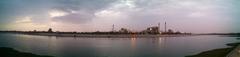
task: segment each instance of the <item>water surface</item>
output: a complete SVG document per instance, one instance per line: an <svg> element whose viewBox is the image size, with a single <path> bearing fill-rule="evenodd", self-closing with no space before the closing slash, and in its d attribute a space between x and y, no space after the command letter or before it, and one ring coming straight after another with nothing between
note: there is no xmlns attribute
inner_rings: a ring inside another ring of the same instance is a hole
<svg viewBox="0 0 240 57"><path fill-rule="evenodd" d="M30 35L14 34L0 33L0 47L9 47L14 48L20 51L29 52L36 54L43 55L49 55L57 57L183 57L187 55L192 55L205 51L218 48L224 48L229 47L224 44L230 43L237 42L236 38L234 37L222 37L215 35L196 36L178 37L169 37L149 38L82 38L64 37L60 37L40 36Z"/></svg>

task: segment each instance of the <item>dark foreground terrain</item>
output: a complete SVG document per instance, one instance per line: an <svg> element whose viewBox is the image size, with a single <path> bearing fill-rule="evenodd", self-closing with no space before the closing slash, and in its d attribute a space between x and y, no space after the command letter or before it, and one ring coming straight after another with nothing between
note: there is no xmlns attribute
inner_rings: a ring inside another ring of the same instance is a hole
<svg viewBox="0 0 240 57"><path fill-rule="evenodd" d="M228 53L229 53L239 45L240 43L230 43L225 45L232 46L228 48L224 48L216 49L212 50L203 52L196 55L185 56L188 57L226 57Z"/></svg>
<svg viewBox="0 0 240 57"><path fill-rule="evenodd" d="M12 48L2 47L0 47L0 57L54 57L52 56L38 55L30 53L22 52L20 52Z"/></svg>

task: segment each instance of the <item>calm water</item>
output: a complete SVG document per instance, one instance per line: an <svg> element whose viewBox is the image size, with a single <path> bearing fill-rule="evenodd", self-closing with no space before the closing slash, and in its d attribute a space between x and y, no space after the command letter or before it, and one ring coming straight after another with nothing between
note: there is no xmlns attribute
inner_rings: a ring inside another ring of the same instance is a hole
<svg viewBox="0 0 240 57"><path fill-rule="evenodd" d="M37 36L30 35L12 34L8 34L0 33L0 47L11 47L16 49L20 51L29 52L36 54L43 55L51 55L57 57L183 57L187 55L191 55L199 53L203 51L205 51L218 48L222 48L229 47L224 44L229 43L237 42L236 38L234 37L230 37L210 36L198 36L178 37L170 37L150 38L79 38L63 37L59 37Z"/></svg>

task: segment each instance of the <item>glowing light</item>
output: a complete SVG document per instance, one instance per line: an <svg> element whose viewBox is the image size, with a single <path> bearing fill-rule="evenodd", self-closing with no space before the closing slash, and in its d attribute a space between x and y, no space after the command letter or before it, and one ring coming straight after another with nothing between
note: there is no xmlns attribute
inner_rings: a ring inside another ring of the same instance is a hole
<svg viewBox="0 0 240 57"><path fill-rule="evenodd" d="M16 21L12 23L6 25L10 28L16 30L24 30L28 31L29 30L33 30L37 29L40 30L44 30L44 28L48 28L49 27L45 24L34 23L32 20L34 18L30 16L26 16L24 17L20 17L16 18Z"/></svg>
<svg viewBox="0 0 240 57"><path fill-rule="evenodd" d="M27 16L22 18L17 18L18 20L14 22L17 23L28 23L33 21L31 19L32 17Z"/></svg>
<svg viewBox="0 0 240 57"><path fill-rule="evenodd" d="M67 13L62 11L54 10L53 10L49 12L50 17L57 17L67 15Z"/></svg>

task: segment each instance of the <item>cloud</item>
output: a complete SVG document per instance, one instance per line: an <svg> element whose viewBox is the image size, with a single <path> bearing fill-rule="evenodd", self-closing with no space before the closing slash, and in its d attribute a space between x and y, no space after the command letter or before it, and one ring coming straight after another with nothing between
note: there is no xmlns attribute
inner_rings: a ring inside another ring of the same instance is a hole
<svg viewBox="0 0 240 57"><path fill-rule="evenodd" d="M50 14L52 17L53 21L59 22L57 21L68 23L72 23L76 24L80 23L78 24L86 23L92 20L92 18L96 17L94 16L95 12L96 12L109 6L110 5L112 5L110 4L114 2L117 0L56 0L56 2L55 7L54 5L52 9L59 11L62 11L62 13L60 12L56 13L56 12L53 14L54 13ZM57 16L52 16L54 15L59 15Z"/></svg>
<svg viewBox="0 0 240 57"><path fill-rule="evenodd" d="M50 12L48 13L51 18L62 16L69 14L67 13L62 11L56 10L50 10L52 11L48 11Z"/></svg>
<svg viewBox="0 0 240 57"><path fill-rule="evenodd" d="M59 9L66 11L70 11L68 10L72 11L73 9L73 11L84 10L88 10L93 11L98 10L104 8L108 6L112 3L118 0L55 0L55 4L56 3L54 7L52 8Z"/></svg>
<svg viewBox="0 0 240 57"><path fill-rule="evenodd" d="M27 16L22 18L21 18L14 23L28 23L32 22L31 17Z"/></svg>
<svg viewBox="0 0 240 57"><path fill-rule="evenodd" d="M70 23L77 24L86 23L90 21L91 21L94 16L95 15L85 12L78 12L76 13L72 13L67 15L55 17L54 16L53 21L65 23Z"/></svg>
<svg viewBox="0 0 240 57"><path fill-rule="evenodd" d="M112 19L104 21L109 23L107 24L117 24L120 26L126 26L126 23L130 28L134 28L134 30L142 30L147 27L155 25L159 22L163 23L163 22L167 21L170 25L169 28L173 29L177 29L181 31L185 31L189 32L193 31L198 32L205 32L212 31L217 32L226 30L225 26L228 25L224 22L230 22L225 19L231 18L227 15L226 14L229 4L229 2L224 4L223 3L228 1L222 0L210 0L212 1L206 0L180 0L182 1L176 0L120 0L113 5L101 11L97 12L98 13L105 13L107 14L96 15L102 17L100 18L95 18L98 19L103 19L101 20L108 19ZM210 29L201 29L204 24L206 25L207 24L209 28ZM110 17L114 15L115 16L121 16L117 18L115 17ZM195 23L191 26L187 24L192 24L190 23ZM191 27L197 27L195 28L189 28ZM108 15L110 13L113 15ZM102 16L106 16L105 18ZM141 29L138 28L143 28Z"/></svg>
<svg viewBox="0 0 240 57"><path fill-rule="evenodd" d="M170 24L170 28L174 28L183 31L191 32L192 31L197 31L201 32L206 31L206 32L211 31L220 31L225 29L226 24L231 18L229 11L232 10L231 6L233 1L219 0L4 0L0 2L0 13L5 13L0 15L0 25L9 23L14 22L22 23L31 21L31 23L45 25L53 25L50 23L57 23L65 24L66 27L58 27L58 29L66 29L70 24L80 28L80 30L83 25L87 31L88 28L95 29L99 29L100 26L104 30L108 30L108 26L111 26L111 24L115 24L116 26L130 28L133 30L142 30L147 27L155 25L159 22L163 23L166 21ZM201 29L200 25L201 26L208 25L207 27L212 28L222 28L218 30L212 29ZM31 20L27 18L24 20L15 19L18 17L24 17L26 16L31 16ZM91 25L94 27L85 27L86 23L87 26ZM235 14L236 15L239 13Z"/></svg>

